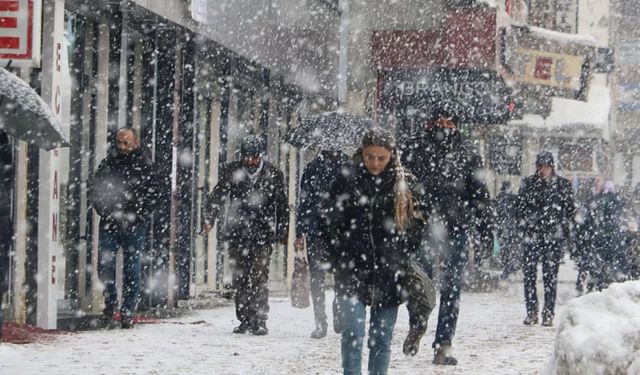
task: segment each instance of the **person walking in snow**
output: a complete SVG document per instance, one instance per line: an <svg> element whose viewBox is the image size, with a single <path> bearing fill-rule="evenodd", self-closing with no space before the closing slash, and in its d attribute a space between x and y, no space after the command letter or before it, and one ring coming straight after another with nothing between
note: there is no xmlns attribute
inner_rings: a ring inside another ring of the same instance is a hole
<svg viewBox="0 0 640 375"><path fill-rule="evenodd" d="M137 136L131 128L121 128L116 133L115 152L107 156L100 164L95 174L93 190L93 205L97 213L101 216L99 229L98 272L99 277L104 286L105 307L103 311L103 319L109 325L118 308L118 296L116 284L116 253L120 247L123 252L123 297L120 311L122 328L133 328L133 317L139 298L142 254L149 227L148 219L157 205L159 191L158 186L158 173L152 161L145 156Z"/></svg>
<svg viewBox="0 0 640 375"><path fill-rule="evenodd" d="M289 221L289 212L283 174L275 166L263 159L265 148L263 140L257 135L249 135L242 140L241 149L242 160L229 163L221 171L219 181L207 198L204 218L203 229L208 232L212 227L216 219L220 219L220 214L226 203L227 207L225 219L224 232L221 239L228 242L228 251L235 294L236 316L240 323L232 332L237 333L244 333L248 331L255 335L265 335L269 332L266 325L269 309L268 292L269 265L274 243L286 243Z"/></svg>
<svg viewBox="0 0 640 375"><path fill-rule="evenodd" d="M404 154L404 163L415 175L424 188L423 202L430 229L426 247L433 266L438 268L440 276L440 303L436 335L433 343L434 355L433 363L439 365L457 365L457 359L452 356L452 343L455 333L459 311L460 293L464 271L468 258L467 240L471 227L475 226L480 239L481 253L490 255L491 251L483 250L492 247L490 196L483 178L483 166L480 156L472 145L463 139L458 129L460 121L460 109L455 103L444 101L435 106L425 127L413 138Z"/></svg>
<svg viewBox="0 0 640 375"><path fill-rule="evenodd" d="M319 207L325 207L331 185L339 174L343 165L348 162L348 158L340 151L323 150L305 167L301 180L299 200L296 217L296 247L298 251L304 247L306 242L310 277L310 287L316 328L310 336L315 339L326 337L327 327L327 317L325 303L325 280L328 267L326 256L327 248L330 241L330 236L321 230L320 215ZM336 322L339 314L334 302L334 322ZM339 329L340 323L335 323L333 329Z"/></svg>
<svg viewBox="0 0 640 375"><path fill-rule="evenodd" d="M361 162L346 166L332 186L329 201L333 203L326 211L328 230L332 235L329 256L334 272L336 287L343 323L341 347L344 374L360 374L365 330L366 306L370 306L369 341L370 352L368 364L369 374L386 374L390 363L391 342L399 306L406 297L404 286L407 269L412 254L418 249L424 222L419 211L420 198L415 179L400 163L394 138L389 131L374 129L364 135L361 148L358 152Z"/></svg>
<svg viewBox="0 0 640 375"><path fill-rule="evenodd" d="M549 326L553 324L558 272L564 246L572 246L572 232L575 216L575 205L571 181L555 174L555 164L551 152L541 152L536 159L536 172L522 181L518 196L518 215L524 238L524 254L523 258L524 288L527 314L524 321L525 325L538 324L538 301L536 289L537 266L541 261L544 290L544 305L542 311L542 325Z"/></svg>

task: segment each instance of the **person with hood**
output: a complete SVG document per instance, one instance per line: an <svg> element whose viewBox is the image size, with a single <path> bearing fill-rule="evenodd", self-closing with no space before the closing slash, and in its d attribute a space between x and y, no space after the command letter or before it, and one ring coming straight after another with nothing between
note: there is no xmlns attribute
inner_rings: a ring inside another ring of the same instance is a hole
<svg viewBox="0 0 640 375"><path fill-rule="evenodd" d="M360 374L365 330L366 306L370 306L369 335L368 345L370 349L368 368L369 374L387 374L390 358L390 347L399 307L406 297L404 285L407 270L411 257L419 247L424 222L419 210L420 198L415 179L400 163L394 138L390 132L380 129L372 129L364 135L361 148L357 153L362 161L345 166L332 186L325 214L328 221L328 232L333 235L330 247L329 256L334 272L337 296L343 321L341 348L344 374Z"/></svg>
<svg viewBox="0 0 640 375"><path fill-rule="evenodd" d="M123 290L122 305L120 311L122 328L133 328L133 316L139 299L141 272L141 260L148 231L148 220L157 205L159 191L158 186L158 173L152 161L144 155L139 139L131 128L121 128L115 134L115 152L107 156L100 164L95 174L92 197L94 208L100 216L98 262L98 275L104 286L105 307L103 311L103 319L110 325L118 306L118 296L116 282L116 253L120 247L123 252Z"/></svg>
<svg viewBox="0 0 640 375"><path fill-rule="evenodd" d="M433 265L426 271L431 273L433 266L438 267L440 278L440 302L436 335L433 343L434 355L433 363L439 365L457 365L457 359L452 356L452 343L455 333L459 311L460 294L465 266L468 259L467 239L471 228L475 226L480 240L479 249L481 254L490 255L493 244L491 229L491 214L489 193L483 178L483 166L481 158L473 146L463 139L458 128L461 110L455 103L446 101L436 104L424 129L413 137L405 152L405 164L415 175L424 188L423 202L430 229L427 236L425 250Z"/></svg>
<svg viewBox="0 0 640 375"><path fill-rule="evenodd" d="M249 332L255 335L267 335L268 331L266 324L269 310L268 295L269 266L274 243L280 242L286 243L289 221L289 212L283 174L277 167L262 158L266 150L263 140L257 135L248 135L242 141L240 153L243 159L229 163L222 168L219 181L207 198L203 227L205 233L211 229L216 219L220 219L220 214L226 205L224 231L221 240L227 241L229 258L235 295L236 316L240 323L232 332L239 334Z"/></svg>
<svg viewBox="0 0 640 375"><path fill-rule="evenodd" d="M323 150L304 168L300 188L299 201L296 217L296 249L302 249L306 242L310 277L310 288L316 329L311 333L311 338L318 339L325 337L327 332L327 319L325 303L325 280L328 267L326 259L327 246L329 245L330 236L322 231L318 207L326 207L330 186L339 174L343 165L348 162L348 158L339 150ZM337 321L338 315L336 304L334 304L334 330L339 330L340 325Z"/></svg>
<svg viewBox="0 0 640 375"><path fill-rule="evenodd" d="M518 196L518 216L524 238L524 254L523 258L524 288L527 314L524 321L525 325L538 324L538 301L536 289L537 265L541 261L544 292L544 305L542 311L542 326L552 326L553 323L559 265L565 246L572 246L572 233L575 217L575 206L573 190L571 182L555 173L555 164L551 152L541 152L536 159L536 172L531 176L524 178L521 184Z"/></svg>

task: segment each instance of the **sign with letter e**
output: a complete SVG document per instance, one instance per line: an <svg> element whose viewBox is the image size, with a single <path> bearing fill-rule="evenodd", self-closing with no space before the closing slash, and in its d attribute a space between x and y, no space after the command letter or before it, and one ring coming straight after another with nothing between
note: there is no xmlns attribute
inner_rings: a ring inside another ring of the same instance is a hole
<svg viewBox="0 0 640 375"><path fill-rule="evenodd" d="M11 66L27 66L38 67L40 63L41 15L42 5L41 0L0 0L0 64L5 66L11 61Z"/></svg>

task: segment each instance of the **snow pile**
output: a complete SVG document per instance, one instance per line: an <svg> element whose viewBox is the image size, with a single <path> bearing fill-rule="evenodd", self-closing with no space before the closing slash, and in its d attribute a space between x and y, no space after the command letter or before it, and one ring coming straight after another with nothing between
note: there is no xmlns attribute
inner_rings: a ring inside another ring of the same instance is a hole
<svg viewBox="0 0 640 375"><path fill-rule="evenodd" d="M547 369L549 374L640 374L640 281L631 281L619 284L613 284L605 291L592 293L572 301L566 306L558 328L553 358Z"/></svg>

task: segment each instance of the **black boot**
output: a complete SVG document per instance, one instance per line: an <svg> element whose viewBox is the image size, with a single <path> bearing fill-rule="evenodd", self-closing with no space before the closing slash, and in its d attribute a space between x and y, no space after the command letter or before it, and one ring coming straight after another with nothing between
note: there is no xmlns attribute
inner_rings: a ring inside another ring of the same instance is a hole
<svg viewBox="0 0 640 375"><path fill-rule="evenodd" d="M241 322L239 326L235 327L234 326L233 333L236 334L243 334L250 330L250 326L249 324L245 322Z"/></svg>
<svg viewBox="0 0 640 375"><path fill-rule="evenodd" d="M258 336L262 336L267 335L269 331L268 330L266 326L266 322L262 322L264 323L259 323L253 326L252 326L250 330L252 334Z"/></svg>
<svg viewBox="0 0 640 375"><path fill-rule="evenodd" d="M451 344L438 344L434 352L434 358L432 363L436 365L456 366L458 362L456 358L451 355Z"/></svg>
<svg viewBox="0 0 640 375"><path fill-rule="evenodd" d="M325 337L327 333L328 324L326 320L322 321L320 321L316 322L316 329L312 332L310 337L314 339L320 339Z"/></svg>

